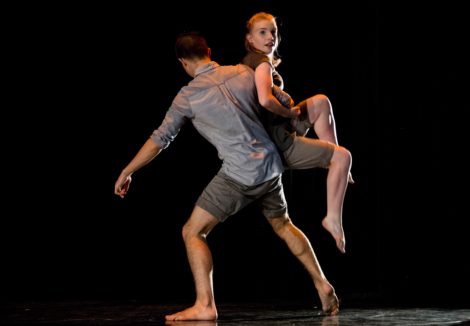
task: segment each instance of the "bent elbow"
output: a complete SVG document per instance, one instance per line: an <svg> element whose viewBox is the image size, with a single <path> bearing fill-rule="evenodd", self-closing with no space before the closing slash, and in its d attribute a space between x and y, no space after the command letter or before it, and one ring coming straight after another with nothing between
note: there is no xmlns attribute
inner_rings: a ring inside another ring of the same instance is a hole
<svg viewBox="0 0 470 326"><path fill-rule="evenodd" d="M267 98L260 98L259 101L260 105L266 108L269 108L271 106L271 102L269 98L265 97Z"/></svg>

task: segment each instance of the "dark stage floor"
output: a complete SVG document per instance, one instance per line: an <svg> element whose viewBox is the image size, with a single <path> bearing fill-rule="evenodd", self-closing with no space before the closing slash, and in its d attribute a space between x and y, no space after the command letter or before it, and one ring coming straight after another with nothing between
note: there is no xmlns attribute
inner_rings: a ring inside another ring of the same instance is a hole
<svg viewBox="0 0 470 326"><path fill-rule="evenodd" d="M220 326L227 325L261 326L266 325L276 326L293 325L325 326L332 325L398 325L402 326L411 325L415 326L426 325L470 325L470 309L430 308L369 308L365 307L357 308L343 307L338 316L332 317L322 316L320 310L316 307L309 309L304 306L277 304L262 305L258 304L219 304L219 320L215 322L175 322L165 324L164 316L187 307L182 305L166 305L133 301L69 301L62 302L2 303L0 312L0 325L146 325Z"/></svg>

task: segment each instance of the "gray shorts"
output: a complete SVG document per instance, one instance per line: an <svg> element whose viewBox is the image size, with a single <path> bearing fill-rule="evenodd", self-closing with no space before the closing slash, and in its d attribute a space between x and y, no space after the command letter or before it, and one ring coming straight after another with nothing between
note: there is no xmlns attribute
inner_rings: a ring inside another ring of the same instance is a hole
<svg viewBox="0 0 470 326"><path fill-rule="evenodd" d="M262 213L268 218L272 218L284 216L287 212L287 204L283 190L282 177L279 176L259 185L253 186L245 186L235 181L219 171L219 173L212 179L198 199L196 205L210 213L220 221L222 222L228 217L233 215L252 202L259 199L262 209Z"/></svg>
<svg viewBox="0 0 470 326"><path fill-rule="evenodd" d="M288 149L283 152L285 160L287 164L286 169L305 169L321 167L322 168L328 168L336 146L329 142L311 138L300 136L295 136L294 141Z"/></svg>

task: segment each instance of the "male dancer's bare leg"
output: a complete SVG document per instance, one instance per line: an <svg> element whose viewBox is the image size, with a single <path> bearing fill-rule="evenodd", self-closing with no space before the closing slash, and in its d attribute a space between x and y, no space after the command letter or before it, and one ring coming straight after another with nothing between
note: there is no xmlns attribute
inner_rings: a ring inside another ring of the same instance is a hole
<svg viewBox="0 0 470 326"><path fill-rule="evenodd" d="M347 179L351 164L351 155L346 149L338 145L331 160L327 177L327 215L322 221L323 226L333 237L339 250L343 253L345 253L345 247L346 243L345 238L342 221L343 203L348 183Z"/></svg>
<svg viewBox="0 0 470 326"><path fill-rule="evenodd" d="M322 94L318 94L311 97L306 101L307 105L308 116L309 120L312 125L315 132L319 139L323 140L328 141L336 145L338 145L337 135L336 130L336 126L331 103L328 97ZM352 184L354 183L351 172L349 170L348 175L348 182Z"/></svg>
<svg viewBox="0 0 470 326"><path fill-rule="evenodd" d="M167 321L202 320L217 320L217 309L215 303L213 288L213 264L211 252L206 240L206 238L210 231L218 224L218 220L212 215L196 205L189 219L183 228L183 238L185 243L188 259L194 279L196 292L196 300L193 306L179 312L169 315L165 317Z"/></svg>
<svg viewBox="0 0 470 326"><path fill-rule="evenodd" d="M322 309L325 314L333 316L339 312L339 301L336 295L333 287L328 281L321 268L310 242L303 232L294 225L286 214L285 216L274 218L268 218L269 222L278 236L285 241L291 252L296 256L306 269L313 280L316 289L322 304Z"/></svg>

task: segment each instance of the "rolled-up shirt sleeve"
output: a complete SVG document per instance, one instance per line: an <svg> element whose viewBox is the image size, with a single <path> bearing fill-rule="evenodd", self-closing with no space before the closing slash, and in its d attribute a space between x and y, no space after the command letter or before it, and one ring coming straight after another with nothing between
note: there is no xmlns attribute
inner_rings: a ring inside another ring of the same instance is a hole
<svg viewBox="0 0 470 326"><path fill-rule="evenodd" d="M153 131L150 137L153 141L163 149L167 148L170 144L177 136L181 128L188 120L191 115L190 105L186 98L180 92L174 100L167 112L164 119L159 127Z"/></svg>

